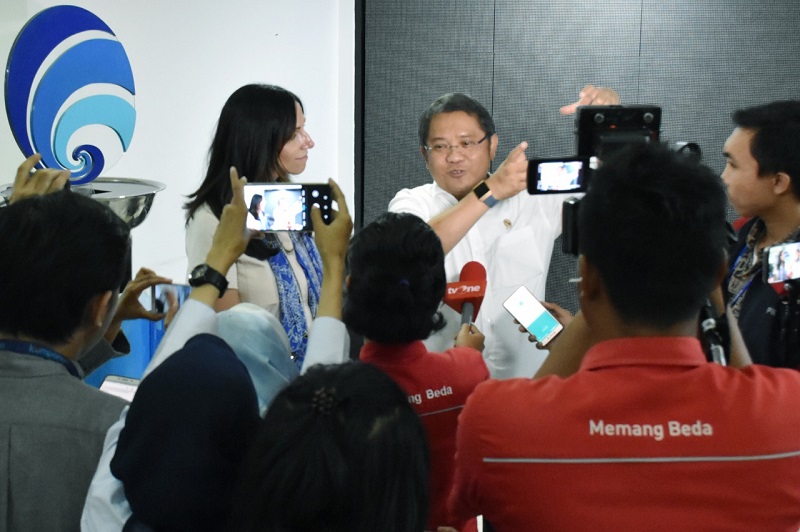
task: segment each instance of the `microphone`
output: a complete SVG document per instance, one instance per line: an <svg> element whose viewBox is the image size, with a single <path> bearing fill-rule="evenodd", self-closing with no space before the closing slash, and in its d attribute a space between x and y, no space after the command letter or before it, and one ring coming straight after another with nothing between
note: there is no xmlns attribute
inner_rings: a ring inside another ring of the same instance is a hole
<svg viewBox="0 0 800 532"><path fill-rule="evenodd" d="M478 313L485 294L486 284L486 271L483 265L476 261L470 261L465 264L461 270L458 282L448 283L443 302L461 314L461 324L468 324L474 320Z"/></svg>

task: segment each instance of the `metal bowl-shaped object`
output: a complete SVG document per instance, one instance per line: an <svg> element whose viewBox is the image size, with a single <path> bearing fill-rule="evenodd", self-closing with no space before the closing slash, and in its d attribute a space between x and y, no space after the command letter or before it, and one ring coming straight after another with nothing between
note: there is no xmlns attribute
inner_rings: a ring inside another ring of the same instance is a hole
<svg viewBox="0 0 800 532"><path fill-rule="evenodd" d="M103 203L109 207L132 228L136 227L144 221L152 206L156 193L166 188L164 184L159 182L139 179L106 177L97 179L86 185L72 187L72 191L89 195L94 199Z"/></svg>

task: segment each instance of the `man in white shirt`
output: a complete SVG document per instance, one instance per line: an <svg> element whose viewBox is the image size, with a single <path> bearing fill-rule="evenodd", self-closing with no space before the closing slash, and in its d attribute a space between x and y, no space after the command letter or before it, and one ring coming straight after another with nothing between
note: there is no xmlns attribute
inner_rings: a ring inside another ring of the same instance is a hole
<svg viewBox="0 0 800 532"><path fill-rule="evenodd" d="M512 318L501 305L520 285L525 285L537 298L544 299L547 276L554 241L561 232L561 207L564 197L560 195L529 196L526 191L527 174L526 141L517 145L493 174L488 172L496 153L498 138L491 115L479 102L464 94L450 93L435 100L421 116L419 128L420 151L435 182L398 192L389 205L389 211L412 213L427 221L442 240L448 282L457 281L463 266L470 261L480 262L487 270L486 293L474 324L486 335L484 357L493 378L531 377L546 356L546 351L532 351L526 335L520 334ZM451 347L459 327L459 315L449 307L441 306L448 325L425 342L429 350L439 352ZM565 114L574 112L578 105L619 104L619 96L611 89L588 86L581 92L579 101L560 110Z"/></svg>

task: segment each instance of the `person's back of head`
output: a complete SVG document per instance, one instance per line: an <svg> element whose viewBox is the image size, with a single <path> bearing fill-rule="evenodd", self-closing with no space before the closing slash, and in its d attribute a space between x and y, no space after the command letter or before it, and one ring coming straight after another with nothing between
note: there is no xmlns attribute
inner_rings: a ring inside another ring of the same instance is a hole
<svg viewBox="0 0 800 532"><path fill-rule="evenodd" d="M94 200L76 193L59 192L22 200L0 210L0 294L0 330L3 334L35 340L51 344L61 344L68 341L85 320L90 299L108 291L119 292L129 261L129 228L111 209Z"/></svg>
<svg viewBox="0 0 800 532"><path fill-rule="evenodd" d="M754 131L750 147L753 157L758 163L759 175L766 175L784 172L792 178L792 189L796 197L800 200L800 100L787 100L774 102L733 111L732 118L737 127Z"/></svg>
<svg viewBox="0 0 800 532"><path fill-rule="evenodd" d="M721 180L711 170L659 145L636 145L624 149L608 160L594 173L587 193L580 203L578 229L579 251L598 271L610 300L620 317L633 324L664 328L689 319L696 314L711 291L724 263L727 234L725 223L726 196Z"/></svg>
<svg viewBox="0 0 800 532"><path fill-rule="evenodd" d="M239 466L255 434L259 422L257 396L248 371L229 346L217 336L202 334L191 338L184 347L169 357L142 381L132 402L110 466L113 475L122 482L132 511L130 522L143 524L154 530L221 530L228 519L232 502L232 492Z"/></svg>
<svg viewBox="0 0 800 532"><path fill-rule="evenodd" d="M298 532L307 530L417 532L424 529L428 506L428 454L423 426L402 391L383 371L367 364L351 362L343 364L314 366L279 393L268 410L250 453L242 465L231 529L238 530Z"/></svg>
<svg viewBox="0 0 800 532"><path fill-rule="evenodd" d="M422 114L419 120L418 133L420 146L426 146L428 140L428 136L431 120L438 114L462 111L476 118L481 128L486 135L490 137L496 133L496 129L493 119L487 109L475 99L463 93L447 93L434 100Z"/></svg>
<svg viewBox="0 0 800 532"><path fill-rule="evenodd" d="M390 344L406 343L424 339L444 326L444 319L437 309L445 293L446 283L443 248L440 240L431 227L421 219L411 214L387 212L359 231L350 243L347 258L349 276L346 299L343 311L343 320L350 329L373 341Z"/></svg>

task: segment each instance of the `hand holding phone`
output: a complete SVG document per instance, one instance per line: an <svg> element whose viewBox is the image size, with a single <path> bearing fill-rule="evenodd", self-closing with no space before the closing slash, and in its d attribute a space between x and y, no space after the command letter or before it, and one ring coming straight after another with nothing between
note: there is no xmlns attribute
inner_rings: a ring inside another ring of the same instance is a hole
<svg viewBox="0 0 800 532"><path fill-rule="evenodd" d="M166 314L164 321L167 327L174 316L183 304L188 298L191 291L191 287L187 285L175 284L160 284L152 287L151 292L151 309L161 314Z"/></svg>
<svg viewBox="0 0 800 532"><path fill-rule="evenodd" d="M564 328L561 324L533 295L526 287L520 286L503 304L504 308L543 346L547 345Z"/></svg>

